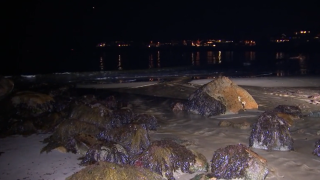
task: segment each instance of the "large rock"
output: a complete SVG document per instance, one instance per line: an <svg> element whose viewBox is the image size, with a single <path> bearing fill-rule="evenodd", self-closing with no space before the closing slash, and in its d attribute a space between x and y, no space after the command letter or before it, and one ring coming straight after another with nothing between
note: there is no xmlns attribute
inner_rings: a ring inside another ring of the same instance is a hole
<svg viewBox="0 0 320 180"><path fill-rule="evenodd" d="M14 87L14 83L9 79L3 78L0 77L0 100L6 96L12 91Z"/></svg>
<svg viewBox="0 0 320 180"><path fill-rule="evenodd" d="M214 152L211 162L211 176L215 177L219 179L235 179L258 180L264 180L268 173L267 164L266 160L258 155L258 154L252 151L244 145L240 144L236 145L230 145L224 148L221 148Z"/></svg>
<svg viewBox="0 0 320 180"><path fill-rule="evenodd" d="M251 95L245 90L234 83L228 78L223 76L216 79L208 83L201 87L196 91L192 94L190 96L187 103L185 104L184 109L188 111L206 116L222 114L227 113L237 113L241 110L252 109L257 109L258 105Z"/></svg>
<svg viewBox="0 0 320 180"><path fill-rule="evenodd" d="M207 172L207 161L204 155L200 153L187 149L186 147L175 142L170 140L160 140L158 141L153 141L146 151L145 151L135 160L133 164L140 167L146 168L161 175L166 178L171 180L175 180L173 173L179 170L184 173Z"/></svg>
<svg viewBox="0 0 320 180"><path fill-rule="evenodd" d="M16 93L11 99L11 103L15 109L17 115L21 116L22 117L36 117L44 113L48 112L52 112L54 99L50 96L49 95L35 92L27 91L23 91Z"/></svg>
<svg viewBox="0 0 320 180"><path fill-rule="evenodd" d="M249 140L249 146L255 148L259 149L272 150L288 151L293 150L293 139L290 134L289 129L289 125L283 118L279 117L277 113L273 111L268 111L263 113L259 116L258 120L253 126Z"/></svg>
<svg viewBox="0 0 320 180"><path fill-rule="evenodd" d="M66 180L98 180L96 179L103 180L144 180L142 179L148 180L146 179L155 180L166 180L162 176L158 174L147 169L134 166L126 165L120 165L115 163L103 162L98 162L100 163L93 164L66 178Z"/></svg>

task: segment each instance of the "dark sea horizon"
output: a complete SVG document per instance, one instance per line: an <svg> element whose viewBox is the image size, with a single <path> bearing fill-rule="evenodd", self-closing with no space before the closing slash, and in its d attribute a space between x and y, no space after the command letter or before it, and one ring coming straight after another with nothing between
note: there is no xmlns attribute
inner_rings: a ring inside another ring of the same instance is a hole
<svg viewBox="0 0 320 180"><path fill-rule="evenodd" d="M13 57L6 67L2 67L0 75L7 76L17 76L32 77L29 75L60 74L82 74L84 76L90 72L104 76L116 77L120 74L127 74L126 77L133 76L137 77L140 75L132 75L138 73L151 74L156 72L157 76L166 76L166 74L175 72L180 74L218 74L244 76L258 76L262 75L285 76L289 76L320 75L320 53L316 52L296 52L280 51L236 50L232 50L196 49L189 50L181 49L163 49L151 48L143 49L129 48L99 49L95 49L83 51L74 49L70 49L65 51L37 52L25 52L18 57Z"/></svg>

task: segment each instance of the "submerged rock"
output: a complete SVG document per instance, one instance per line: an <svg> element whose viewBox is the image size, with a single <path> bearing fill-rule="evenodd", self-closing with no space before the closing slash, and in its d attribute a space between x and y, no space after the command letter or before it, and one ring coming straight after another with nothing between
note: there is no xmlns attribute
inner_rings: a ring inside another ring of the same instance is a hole
<svg viewBox="0 0 320 180"><path fill-rule="evenodd" d="M278 116L276 112L270 111L268 111L263 113L259 116L258 120L253 126L249 140L249 146L255 148L259 149L272 150L288 151L293 150L293 139L290 134L289 129L289 124L282 118Z"/></svg>
<svg viewBox="0 0 320 180"><path fill-rule="evenodd" d="M275 108L274 109L273 111L277 113L277 115L285 120L289 125L289 126L293 125L295 120L300 119L300 116L302 116L302 112L301 110L298 106L280 105Z"/></svg>
<svg viewBox="0 0 320 180"><path fill-rule="evenodd" d="M267 164L265 159L261 157L256 153L252 151L244 145L240 144L236 145L230 145L224 148L221 148L214 152L211 162L211 173L206 177L215 177L219 179L234 179L257 180L264 180L268 173Z"/></svg>
<svg viewBox="0 0 320 180"><path fill-rule="evenodd" d="M315 142L315 148L313 152L313 154L319 157L320 157L320 140L319 140Z"/></svg>
<svg viewBox="0 0 320 180"><path fill-rule="evenodd" d="M147 150L142 153L134 162L134 165L137 166L147 168L169 179L174 180L173 172L179 170L184 173L193 173L199 171L207 171L207 162L205 157L199 153L194 153L186 148L186 147L169 140L162 140L158 141L155 141L149 146Z"/></svg>
<svg viewBox="0 0 320 180"><path fill-rule="evenodd" d="M156 173L144 168L134 166L126 165L121 165L113 163L105 162L99 162L99 163L88 166L72 175L66 178L66 180L97 180L95 179L104 180L166 180L162 176Z"/></svg>
<svg viewBox="0 0 320 180"><path fill-rule="evenodd" d="M191 112L205 116L209 116L227 113L237 113L241 110L252 109L257 109L258 105L256 102L248 92L234 83L227 77L220 77L204 85L197 90L188 98L188 102L183 106L183 109ZM175 110L179 109L177 104Z"/></svg>
<svg viewBox="0 0 320 180"><path fill-rule="evenodd" d="M287 114L289 114L298 118L298 117L302 115L302 113L301 109L297 106L284 105L280 105L275 108L274 109L275 112L279 112Z"/></svg>

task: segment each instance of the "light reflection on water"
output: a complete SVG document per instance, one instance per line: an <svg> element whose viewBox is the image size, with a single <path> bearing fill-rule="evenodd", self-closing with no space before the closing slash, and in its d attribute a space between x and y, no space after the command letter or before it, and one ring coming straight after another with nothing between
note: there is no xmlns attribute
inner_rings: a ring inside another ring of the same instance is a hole
<svg viewBox="0 0 320 180"><path fill-rule="evenodd" d="M143 52L147 55L147 63L143 65L144 57L143 53L139 56L132 56L126 52L121 52L117 54L117 70L123 70L125 65L125 70L140 69L148 69L174 67L187 66L203 67L207 68L210 67L215 68L223 67L227 67L235 69L239 68L243 68L246 70L253 70L258 71L258 68L267 71L273 71L278 76L283 76L296 74L305 75L310 73L309 64L310 59L308 55L301 59L294 59L299 54L280 52L267 53L266 55L253 51L245 51L241 52L231 51L211 51L213 50L206 51L178 52L158 51ZM99 58L99 66L100 71L113 70L110 63L116 61L110 54L103 52ZM121 55L126 54L125 57Z"/></svg>
<svg viewBox="0 0 320 180"><path fill-rule="evenodd" d="M122 66L121 55L119 55L118 58L118 70L122 70Z"/></svg>
<svg viewBox="0 0 320 180"><path fill-rule="evenodd" d="M160 51L157 51L157 67L160 68L161 67L160 60Z"/></svg>

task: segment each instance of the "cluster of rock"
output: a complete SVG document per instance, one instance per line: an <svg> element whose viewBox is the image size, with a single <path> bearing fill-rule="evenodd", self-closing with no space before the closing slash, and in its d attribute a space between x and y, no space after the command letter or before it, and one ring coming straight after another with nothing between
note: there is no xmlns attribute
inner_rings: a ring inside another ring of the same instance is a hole
<svg viewBox="0 0 320 180"><path fill-rule="evenodd" d="M157 129L158 123L156 117L150 114L143 114L135 113L129 103L117 100L114 96L109 96L105 98L100 98L93 95L74 95L73 89L68 90L64 89L57 89L46 93L42 91L25 91L13 92L5 102L6 111L2 113L4 118L1 118L1 126L0 131L2 136L17 134L27 135L35 133L53 133L42 142L46 145L42 148L41 152L49 152L55 149L65 152L77 153L82 156L80 165L86 166L83 171L93 168L98 171L86 177L89 179L93 179L101 169L101 173L108 173L105 179L110 178L109 173L114 173L114 179L130 179L134 177L157 179L174 179L173 173L179 170L184 173L207 172L208 164L206 158L200 153L187 149L185 146L170 140L164 140L150 141L149 132ZM71 179L78 179L80 172L68 178ZM129 174L136 174L132 176Z"/></svg>
<svg viewBox="0 0 320 180"><path fill-rule="evenodd" d="M0 129L1 135L21 134L25 135L42 132L49 132L53 134L44 140L45 145L40 152L49 152L54 149L66 152L78 153L82 156L80 164L87 167L67 178L70 180L75 179L166 179L175 180L174 172L179 171L186 173L204 172L192 178L193 180L214 178L223 179L247 179L262 180L266 178L268 172L266 160L250 149L250 147L259 149L288 151L293 150L293 139L290 134L289 127L293 125L295 119L299 119L301 115L300 107L283 105L261 114L252 126L248 123L240 124L224 122L219 122L225 126L252 128L249 140L249 148L242 144L232 145L216 150L209 164L205 156L198 152L194 151L179 143L169 140L150 141L149 132L157 129L157 118L150 114L136 114L129 103L117 100L114 96L99 98L93 95L86 95L76 96L69 88L61 88L47 92L26 91L14 92L9 97L8 95L12 90L11 81L2 80L0 86L0 98L6 96L4 112L0 113ZM185 103L176 103L173 109L175 111L185 111L206 116L233 113L248 109L257 109L258 105L249 93L235 84L226 77L220 77L194 91ZM320 140L316 142L313 154L320 156Z"/></svg>
<svg viewBox="0 0 320 180"><path fill-rule="evenodd" d="M258 105L257 104L250 94L240 87L236 85L226 77L219 77L196 90L188 99L185 103L176 103L173 108L174 112L186 111L204 116L210 116L228 113L237 113L242 110L251 109L257 109ZM289 131L290 126L294 124L295 120L299 119L303 115L301 110L298 106L280 105L272 110L264 112L259 116L257 121L252 125L247 122L239 122L221 121L218 126L229 126L242 129L247 129L251 128L251 133L249 139L249 147L260 149L270 150L289 151L294 149L293 144L294 142ZM212 175L208 174L205 178L214 177L230 179L232 174L240 171L235 169L228 169L229 175L221 176L218 174ZM313 152L314 155L320 156L320 140L315 143L315 148ZM225 162L225 158L224 163L229 165L231 164ZM219 169L217 172L222 173Z"/></svg>

